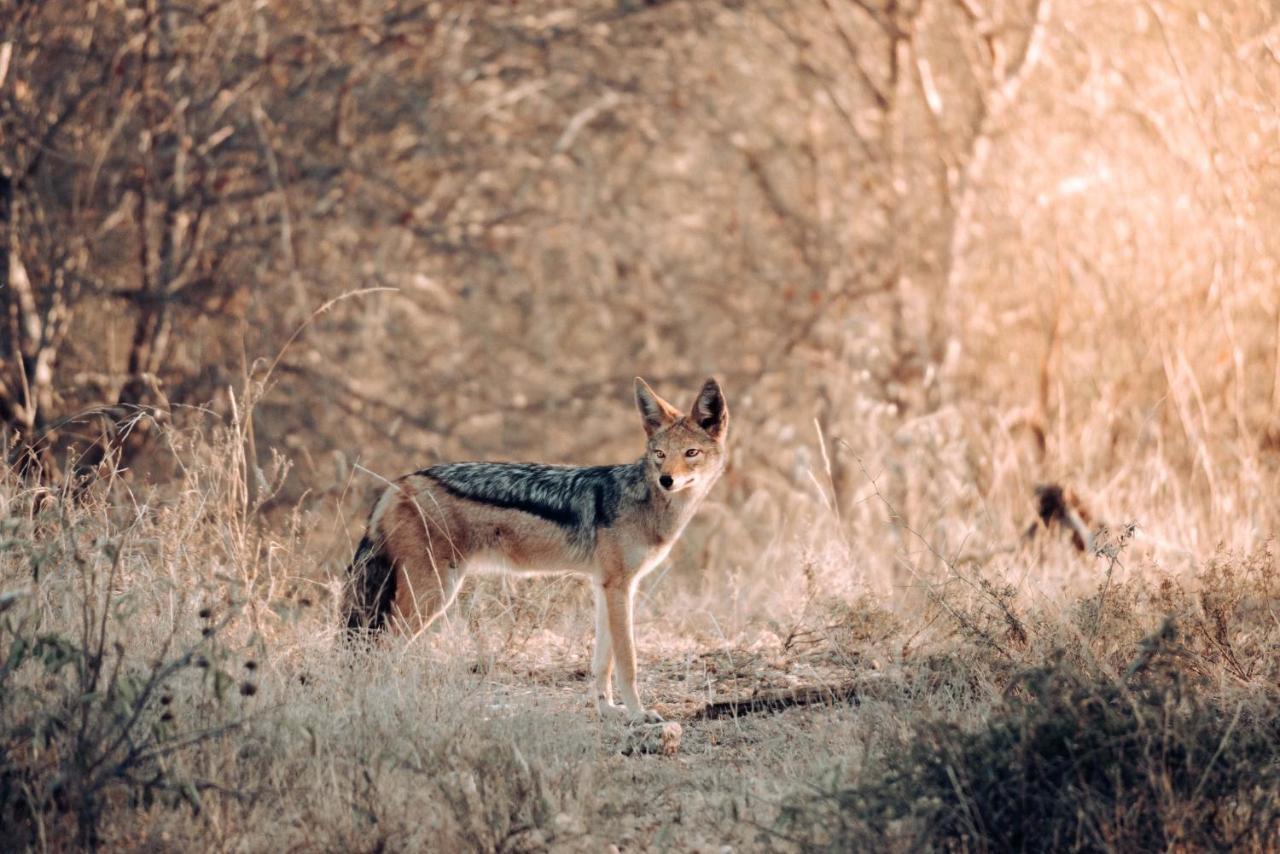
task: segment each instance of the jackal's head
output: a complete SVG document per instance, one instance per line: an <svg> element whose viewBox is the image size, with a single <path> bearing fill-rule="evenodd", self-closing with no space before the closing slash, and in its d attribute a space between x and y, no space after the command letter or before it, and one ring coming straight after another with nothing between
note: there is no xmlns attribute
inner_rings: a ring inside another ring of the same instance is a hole
<svg viewBox="0 0 1280 854"><path fill-rule="evenodd" d="M684 414L657 395L644 380L637 377L635 386L637 403L648 439L645 463L649 477L663 492L677 492L691 488L706 488L719 476L725 464L728 421L728 410L722 391L714 378L707 379L696 397L689 413Z"/></svg>

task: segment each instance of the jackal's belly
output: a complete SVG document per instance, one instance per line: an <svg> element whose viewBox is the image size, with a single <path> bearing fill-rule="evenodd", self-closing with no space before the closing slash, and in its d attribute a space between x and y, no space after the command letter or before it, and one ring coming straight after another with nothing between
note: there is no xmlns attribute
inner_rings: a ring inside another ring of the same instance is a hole
<svg viewBox="0 0 1280 854"><path fill-rule="evenodd" d="M525 555L518 552L514 555L509 552L489 549L475 553L467 562L468 569L485 574L501 573L522 576L569 574L588 576L593 575L593 563L579 558L566 550L557 555Z"/></svg>

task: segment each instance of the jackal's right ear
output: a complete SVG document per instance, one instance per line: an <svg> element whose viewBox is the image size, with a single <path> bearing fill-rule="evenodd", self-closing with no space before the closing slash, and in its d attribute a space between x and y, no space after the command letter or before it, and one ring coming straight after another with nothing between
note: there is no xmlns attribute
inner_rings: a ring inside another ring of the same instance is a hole
<svg viewBox="0 0 1280 854"><path fill-rule="evenodd" d="M635 383L635 393L637 406L642 416L644 428L648 437L678 420L681 413L655 393L643 379L637 377Z"/></svg>

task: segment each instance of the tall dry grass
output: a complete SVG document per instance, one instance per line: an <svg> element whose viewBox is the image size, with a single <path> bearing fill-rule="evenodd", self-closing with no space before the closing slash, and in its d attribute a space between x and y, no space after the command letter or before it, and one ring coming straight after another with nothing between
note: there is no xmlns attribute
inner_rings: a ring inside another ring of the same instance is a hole
<svg viewBox="0 0 1280 854"><path fill-rule="evenodd" d="M642 691L687 730L677 758L621 757L624 730L594 721L584 690L591 632L588 597L574 580L475 579L440 627L412 644L394 639L373 651L353 652L338 643L336 608L349 541L329 507L260 514L279 472L245 473L246 418L215 434L168 436L183 476L145 492L117 475L62 492L5 478L0 627L0 814L7 846L38 849L127 848L556 850L882 847L972 849L1273 848L1280 821L1280 664L1279 581L1271 546L1199 556L1117 535L1100 538L1098 554L1082 555L1053 533L1019 545L1017 525L969 520L953 500L922 524L897 510L869 460L859 501L837 508L816 432L810 492L770 506L713 504L681 548L696 552L701 574L673 569L646 585L641 606ZM731 720L698 720L701 704L767 688L856 682L856 703ZM751 514L778 527L752 557L739 540ZM950 471L939 455L919 462L942 474L915 501L941 500Z"/></svg>
<svg viewBox="0 0 1280 854"><path fill-rule="evenodd" d="M45 331L6 339L3 452L45 442L47 463L96 447L94 480L0 474L0 843L5 849L634 850L1088 850L1276 850L1280 608L1274 538L1280 527L1280 341L1276 11L1259 2L895 3L891 20L856 4L702 3L276 5L239 1L97 5L101 26L83 27L81 3L22 4L21 26L0 38L14 143L0 174L16 201L6 244L38 298L8 306ZM686 730L678 757L620 756L624 730L594 721L586 701L590 598L575 579L473 578L437 630L357 655L338 644L336 607L353 543L382 481L443 458L529 458L595 464L639 454L639 430L627 390L635 373L661 374L664 394L720 373L734 414L732 465L666 563L643 586L638 621L643 693ZM1107 528L1084 554L1053 529L1026 540L1036 484L1073 486ZM814 684L851 690L856 702L725 720L698 717L705 703ZM191 141L222 198L179 192ZM43 355L41 433L21 377ZM192 233L188 265L170 224L198 224L205 209L218 227ZM312 312L362 284L398 289ZM129 340L154 368L131 368Z"/></svg>

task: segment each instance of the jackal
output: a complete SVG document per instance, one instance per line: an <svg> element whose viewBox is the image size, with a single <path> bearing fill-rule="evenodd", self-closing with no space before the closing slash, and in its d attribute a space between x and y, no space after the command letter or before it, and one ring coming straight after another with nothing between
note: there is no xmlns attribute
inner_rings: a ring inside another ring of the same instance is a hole
<svg viewBox="0 0 1280 854"><path fill-rule="evenodd" d="M480 564L515 572L569 572L586 576L593 586L596 609L595 647L592 662L594 700L601 715L623 712L613 702L612 673L616 662L625 712L633 720L659 721L661 716L645 709L637 692L632 610L637 581L663 560L724 468L727 456L728 407L717 381L707 379L686 416L656 394L643 379L635 379L635 396L647 437L646 453L633 464L583 467L520 463L468 462L435 465L398 479L381 494L349 569L350 581L346 610L347 630L354 634L391 628L415 634L429 626L452 602L469 568Z"/></svg>

